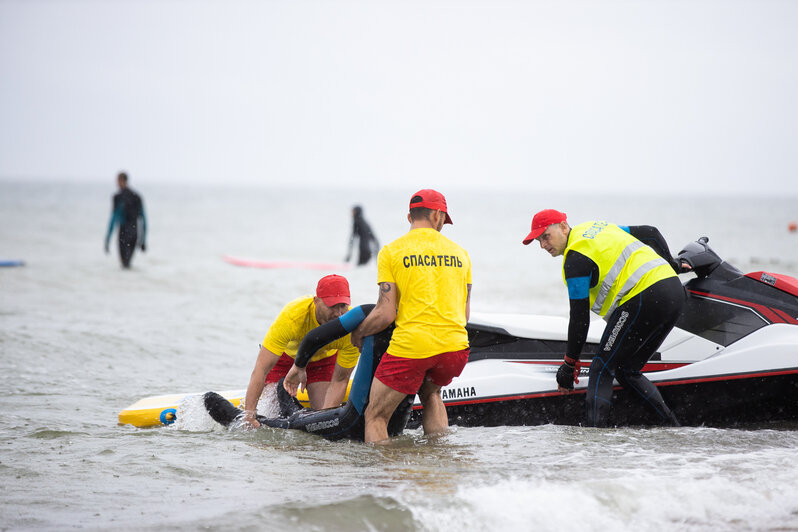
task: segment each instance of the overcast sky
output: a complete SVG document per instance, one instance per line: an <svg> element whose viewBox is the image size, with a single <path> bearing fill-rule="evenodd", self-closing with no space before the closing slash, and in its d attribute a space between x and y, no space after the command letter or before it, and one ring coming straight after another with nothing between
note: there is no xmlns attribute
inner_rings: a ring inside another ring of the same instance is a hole
<svg viewBox="0 0 798 532"><path fill-rule="evenodd" d="M111 180L118 169L127 169L135 182L222 182L306 185L401 186L543 188L550 190L711 190L798 195L798 1L568 1L564 0L404 1L264 1L0 0L0 179L29 178Z"/></svg>

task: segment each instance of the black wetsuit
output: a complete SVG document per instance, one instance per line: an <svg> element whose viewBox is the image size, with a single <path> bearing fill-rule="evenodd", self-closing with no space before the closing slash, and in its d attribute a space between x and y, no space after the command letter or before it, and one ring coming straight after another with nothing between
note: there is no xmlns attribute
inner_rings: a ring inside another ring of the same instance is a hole
<svg viewBox="0 0 798 532"><path fill-rule="evenodd" d="M618 307L607 318L607 324L591 364L586 395L586 422L588 426L605 427L609 421L614 377L624 387L640 396L664 424L678 424L674 415L665 403L657 388L640 371L673 328L679 316L686 297L684 289L678 277L670 277L657 282ZM569 283L570 305L570 317L566 355L578 360L586 340L590 319L590 300L585 292L573 291ZM599 274L598 265L591 259L573 250L567 254L563 267L566 280L590 277L589 288L597 285ZM642 242L650 246L679 273L679 266L671 256L666 242L658 230L650 226L621 227Z"/></svg>
<svg viewBox="0 0 798 532"><path fill-rule="evenodd" d="M120 257L123 267L128 268L138 242L145 250L146 230L146 219L141 198L138 194L129 188L124 188L113 196L112 214L106 238L107 245L115 225L119 224L118 240ZM142 221L141 236L139 240L139 217Z"/></svg>
<svg viewBox="0 0 798 532"><path fill-rule="evenodd" d="M364 413L367 403L373 376L382 354L386 352L393 330L393 325L379 334L365 338L357 368L351 385L347 403L339 407L320 410L303 409L300 404L283 389L282 380L276 385L280 408L280 418L255 417L261 425L274 428L295 429L318 435L330 440L347 439L364 441ZM313 354L324 345L353 331L375 305L356 306L346 314L311 330L300 343L295 363L299 367L305 367ZM213 419L223 425L230 426L243 412L215 392L207 392L204 398L206 408ZM414 395L408 395L397 408L388 425L389 436L401 435L411 414Z"/></svg>
<svg viewBox="0 0 798 532"><path fill-rule="evenodd" d="M374 253L379 250L379 244L371 228L362 215L362 208L358 206L353 208L353 228L349 243L349 249L346 261L348 261L351 256L352 249L355 238L358 239L359 252L357 265L362 265L368 263Z"/></svg>

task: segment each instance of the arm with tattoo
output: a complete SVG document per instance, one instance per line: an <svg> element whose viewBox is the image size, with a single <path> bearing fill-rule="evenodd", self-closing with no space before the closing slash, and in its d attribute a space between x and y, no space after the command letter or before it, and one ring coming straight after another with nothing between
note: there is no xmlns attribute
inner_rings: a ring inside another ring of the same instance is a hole
<svg viewBox="0 0 798 532"><path fill-rule="evenodd" d="M395 283L385 282L381 282L380 287L378 301L374 309L357 328L351 335L352 344L358 347L362 347L362 341L363 337L375 334L382 331L396 319L398 297Z"/></svg>
<svg viewBox="0 0 798 532"><path fill-rule="evenodd" d="M470 305L472 284L468 284L467 287L467 292L466 307L465 311L466 317L467 322L470 318Z"/></svg>

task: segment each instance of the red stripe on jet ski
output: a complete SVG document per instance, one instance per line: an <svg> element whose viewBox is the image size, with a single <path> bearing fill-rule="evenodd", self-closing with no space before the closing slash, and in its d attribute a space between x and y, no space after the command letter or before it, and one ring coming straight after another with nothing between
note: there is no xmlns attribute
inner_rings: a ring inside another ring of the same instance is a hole
<svg viewBox="0 0 798 532"><path fill-rule="evenodd" d="M644 365L641 371L645 373L661 371L680 368L684 366L691 364L689 363L648 363Z"/></svg>
<svg viewBox="0 0 798 532"><path fill-rule="evenodd" d="M526 364L535 364L550 365L554 365L558 366L562 364L563 360L553 360L555 361L547 360L505 360L509 363Z"/></svg>
<svg viewBox="0 0 798 532"><path fill-rule="evenodd" d="M691 293L711 299L721 300L745 306L757 311L758 312L772 323L786 323L785 320L772 309L762 305L723 296L690 290Z"/></svg>
<svg viewBox="0 0 798 532"><path fill-rule="evenodd" d="M658 387L663 386L667 386L713 382L728 380L737 380L764 377L771 377L783 375L798 374L798 368L793 368L788 370L730 375L689 379L684 379L653 383ZM537 393L499 396L466 400L454 401L448 401L444 400L445 406L458 406L516 400L533 399L547 397L566 395L558 391ZM586 389L575 389L567 395L586 394ZM421 409L421 405L414 405L413 410ZM620 385L612 388L616 390L621 389Z"/></svg>
<svg viewBox="0 0 798 532"><path fill-rule="evenodd" d="M783 318L787 323L794 324L798 324L798 320L797 320L785 312L779 309L772 309Z"/></svg>

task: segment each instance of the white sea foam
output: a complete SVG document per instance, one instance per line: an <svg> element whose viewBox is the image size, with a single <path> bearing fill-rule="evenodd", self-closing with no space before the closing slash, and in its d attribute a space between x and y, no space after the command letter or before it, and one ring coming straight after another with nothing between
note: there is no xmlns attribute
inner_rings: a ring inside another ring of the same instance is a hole
<svg viewBox="0 0 798 532"><path fill-rule="evenodd" d="M753 526L758 529L798 527L798 503L794 496L798 483L790 479L757 478L744 482L736 482L727 477L697 479L688 473L679 478L661 478L656 470L650 470L640 476L611 480L558 481L509 479L487 484L459 486L453 498L429 499L407 503L418 522L423 523L426 530L460 529L475 530L522 530L551 531L568 529L637 531L642 530L747 530ZM793 488L785 489L785 482Z"/></svg>
<svg viewBox="0 0 798 532"><path fill-rule="evenodd" d="M205 432L215 430L220 430L221 426L212 419L204 405L204 399L202 394L188 396L178 403L176 411L176 421L169 427L175 430L201 432Z"/></svg>
<svg viewBox="0 0 798 532"><path fill-rule="evenodd" d="M215 430L220 430L221 426L212 419L205 406L202 393L188 396L178 403L175 422L170 427L177 430L200 432ZM279 417L279 402L276 395L276 383L269 383L265 386L258 403L257 410L258 414L270 418ZM242 399L241 410L246 405ZM238 428L238 424L230 428Z"/></svg>

